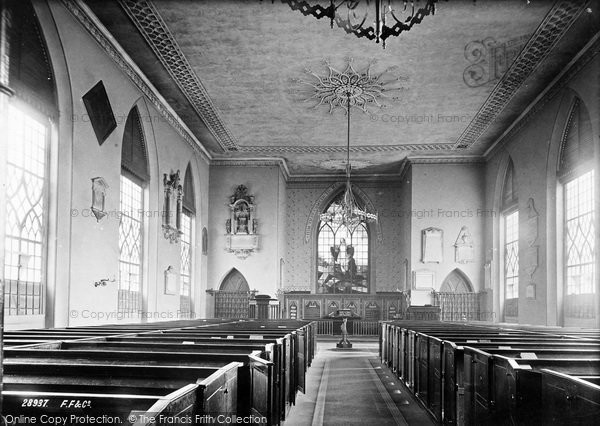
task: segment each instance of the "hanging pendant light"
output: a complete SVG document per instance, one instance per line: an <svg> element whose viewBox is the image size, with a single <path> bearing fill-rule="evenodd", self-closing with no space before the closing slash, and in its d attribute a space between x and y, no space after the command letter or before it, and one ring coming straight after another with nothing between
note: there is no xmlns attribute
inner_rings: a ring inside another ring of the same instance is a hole
<svg viewBox="0 0 600 426"><path fill-rule="evenodd" d="M344 225L352 232L359 224L364 223L376 222L379 219L377 213L370 213L359 206L352 191L351 178L350 147L350 120L351 98L351 91L347 89L346 94L347 118L347 153L345 170L346 174L345 192L340 200L334 202L327 212L320 214L320 220L334 225Z"/></svg>

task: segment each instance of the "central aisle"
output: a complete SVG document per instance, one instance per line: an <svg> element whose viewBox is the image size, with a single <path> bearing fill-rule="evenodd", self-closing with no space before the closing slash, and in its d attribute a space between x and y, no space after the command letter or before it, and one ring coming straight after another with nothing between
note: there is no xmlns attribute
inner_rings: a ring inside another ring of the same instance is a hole
<svg viewBox="0 0 600 426"><path fill-rule="evenodd" d="M425 412L391 373L387 368L382 368L378 358L378 339L352 341L353 349L344 350L335 348L336 340L318 340L317 347L318 351L306 378L307 389L305 395L298 394L296 405L290 412L290 416L285 422L285 426L356 425L434 425Z"/></svg>

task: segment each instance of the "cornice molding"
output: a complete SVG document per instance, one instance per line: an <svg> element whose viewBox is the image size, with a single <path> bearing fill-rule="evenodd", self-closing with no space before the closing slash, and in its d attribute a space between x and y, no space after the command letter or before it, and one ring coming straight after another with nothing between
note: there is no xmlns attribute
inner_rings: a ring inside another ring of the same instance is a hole
<svg viewBox="0 0 600 426"><path fill-rule="evenodd" d="M493 143L484 153L484 157L488 159L492 157L510 141L527 123L533 119L540 110L566 87L571 79L576 75L596 57L600 51L600 33L597 33L590 41L553 80L527 107L503 133Z"/></svg>
<svg viewBox="0 0 600 426"><path fill-rule="evenodd" d="M453 164L457 165L466 164L472 164L485 163L486 159L482 156L476 155L470 156L453 156L441 157L437 156L433 157L429 157L409 156L408 161L412 164Z"/></svg>
<svg viewBox="0 0 600 426"><path fill-rule="evenodd" d="M297 174L289 176L288 183L291 186L297 187L314 188L337 182L345 182L346 178L345 174ZM393 174L380 174L358 175L352 175L351 180L353 184L355 183L365 187L378 187L382 183L396 183L402 178L402 173L395 173Z"/></svg>
<svg viewBox="0 0 600 426"><path fill-rule="evenodd" d="M290 180L290 172L288 168L287 163L284 158L214 158L209 165L216 167L279 167L286 181Z"/></svg>
<svg viewBox="0 0 600 426"><path fill-rule="evenodd" d="M497 84L483 105L461 135L454 144L454 149L466 149L472 146L505 108L527 79L550 52L588 5L589 1L559 0L553 6L510 67Z"/></svg>
<svg viewBox="0 0 600 426"><path fill-rule="evenodd" d="M344 145L317 145L311 146L309 145L295 146L272 145L274 146L239 146L237 151L242 152L281 153L345 153L348 148ZM357 145L350 147L350 151L355 153L374 152L413 151L432 151L449 150L453 149L453 143L438 143L436 144L409 144L387 145Z"/></svg>
<svg viewBox="0 0 600 426"><path fill-rule="evenodd" d="M175 38L151 1L141 0L118 0L119 4L132 21L164 67L168 72L211 132L224 151L238 151L238 144L233 135L226 126L218 109L212 101L207 91L179 46Z"/></svg>
<svg viewBox="0 0 600 426"><path fill-rule="evenodd" d="M210 154L199 141L183 121L162 96L145 75L89 8L82 0L62 0L62 3L119 68L134 84L181 137L208 163L211 158Z"/></svg>

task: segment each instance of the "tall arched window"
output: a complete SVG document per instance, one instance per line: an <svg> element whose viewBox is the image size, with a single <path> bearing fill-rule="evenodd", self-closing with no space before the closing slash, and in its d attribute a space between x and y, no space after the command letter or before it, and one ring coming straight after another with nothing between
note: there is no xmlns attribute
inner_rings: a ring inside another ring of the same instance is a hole
<svg viewBox="0 0 600 426"><path fill-rule="evenodd" d="M505 300L504 309L504 313L505 317L518 317L519 281L519 217L517 193L514 181L514 164L510 158L505 173L502 195L502 215L503 237L503 265Z"/></svg>
<svg viewBox="0 0 600 426"><path fill-rule="evenodd" d="M0 192L0 204L4 210L0 215L4 220L0 230L0 237L4 242L3 263L5 283L4 300L5 316L27 316L33 326L44 326L45 304L47 281L47 238L49 218L49 169L51 122L57 114L55 82L48 53L37 17L30 1L9 1L0 9L3 29L2 40L5 55L0 60L3 70L0 74L0 123L3 127L0 131L0 169L4 173L5 185Z"/></svg>
<svg viewBox="0 0 600 426"><path fill-rule="evenodd" d="M337 225L332 223L320 222L317 239L317 293L370 293L369 270L369 231L366 223L361 223L352 229L344 225ZM335 200L327 207L326 212L332 212Z"/></svg>
<svg viewBox="0 0 600 426"><path fill-rule="evenodd" d="M586 108L576 97L571 108L561 142L558 170L559 181L562 186L562 210L563 214L562 247L563 256L562 263L565 300L565 318L593 318L598 314L594 312L594 298L589 296L597 291L595 264L597 253L595 230L597 225L595 191L596 180L593 160L594 154L592 131L589 115Z"/></svg>
<svg viewBox="0 0 600 426"><path fill-rule="evenodd" d="M183 192L184 192L181 225L180 253L181 273L180 298L180 317L184 318L188 318L192 317L192 274L193 258L194 236L195 202L195 198L192 173L191 168L191 164L188 164L185 174Z"/></svg>
<svg viewBox="0 0 600 426"><path fill-rule="evenodd" d="M145 140L137 107L133 106L127 118L123 138L121 163L122 167L120 186L120 209L119 242L120 253L119 264L118 309L120 313L136 312L142 308L142 277L144 212L144 188L150 180Z"/></svg>

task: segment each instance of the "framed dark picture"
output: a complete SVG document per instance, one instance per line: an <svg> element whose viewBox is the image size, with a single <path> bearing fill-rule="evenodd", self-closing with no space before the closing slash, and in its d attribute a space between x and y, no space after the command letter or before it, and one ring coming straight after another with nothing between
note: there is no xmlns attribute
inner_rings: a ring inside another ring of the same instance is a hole
<svg viewBox="0 0 600 426"><path fill-rule="evenodd" d="M117 126L115 118L104 86L102 81L100 81L82 97L85 106L89 117L89 122L91 123L99 144L102 145L109 135Z"/></svg>

